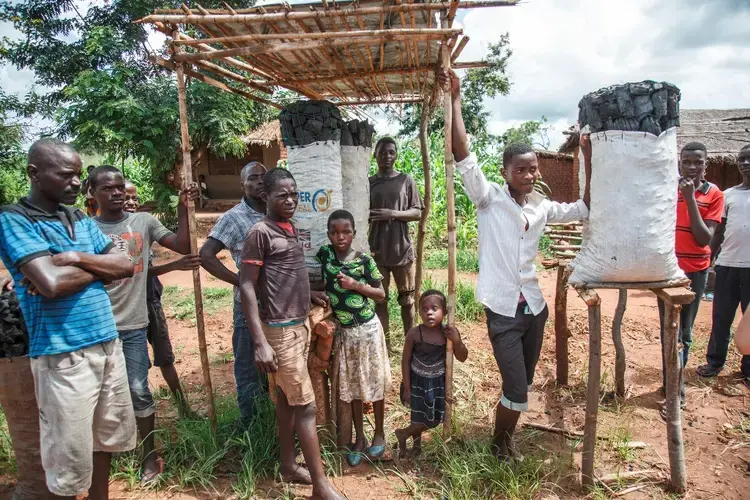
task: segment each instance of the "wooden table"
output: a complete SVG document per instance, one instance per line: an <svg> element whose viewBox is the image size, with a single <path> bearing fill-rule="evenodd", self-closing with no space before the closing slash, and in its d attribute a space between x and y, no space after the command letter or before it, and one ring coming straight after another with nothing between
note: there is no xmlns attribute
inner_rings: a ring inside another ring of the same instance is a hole
<svg viewBox="0 0 750 500"><path fill-rule="evenodd" d="M695 295L686 285L686 280L668 282L638 283L590 283L575 286L579 296L587 303L589 324L589 364L582 464L582 482L584 486L594 486L594 461L601 374L601 300L595 289L620 289L620 297L615 319L621 320L624 314L627 289L651 289L665 304L663 353L666 365L666 388L667 438L672 489L680 493L686 490L686 476L681 425L680 396L680 383L682 375L682 368L679 358L678 333L679 313L683 304L688 304L694 300ZM625 353L622 343L615 341L617 353L616 371L619 393L620 383L624 394Z"/></svg>

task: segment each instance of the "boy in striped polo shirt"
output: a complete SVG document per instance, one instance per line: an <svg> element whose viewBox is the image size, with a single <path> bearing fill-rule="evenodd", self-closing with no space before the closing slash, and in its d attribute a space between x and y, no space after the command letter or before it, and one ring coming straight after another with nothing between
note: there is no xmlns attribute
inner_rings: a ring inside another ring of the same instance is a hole
<svg viewBox="0 0 750 500"><path fill-rule="evenodd" d="M16 282L17 293L29 335L29 353L40 415L41 453L51 498L71 498L88 490L90 499L108 499L108 482L111 453L132 450L136 443L135 421L131 404L124 358L108 296L103 283L133 276L133 267L128 257L115 251L112 244L91 219L78 210L63 205L74 203L81 187L82 160L71 146L54 139L43 139L33 144L29 151L27 171L32 185L29 196L14 204L0 208L0 257Z"/></svg>
<svg viewBox="0 0 750 500"><path fill-rule="evenodd" d="M706 146L698 142L691 142L684 146L680 154L680 174L676 226L675 250L679 266L691 281L690 286L695 293L695 298L693 302L682 307L680 314L679 340L682 344L680 359L683 367L687 364L692 338L692 329L706 285L711 256L709 244L714 231L721 220L724 202L723 192L717 187L704 179L707 162ZM659 298L658 305L660 317L660 336L663 341L664 329L664 303ZM681 383L681 405L685 408L685 394L684 383ZM663 388L666 380L665 364L662 352Z"/></svg>

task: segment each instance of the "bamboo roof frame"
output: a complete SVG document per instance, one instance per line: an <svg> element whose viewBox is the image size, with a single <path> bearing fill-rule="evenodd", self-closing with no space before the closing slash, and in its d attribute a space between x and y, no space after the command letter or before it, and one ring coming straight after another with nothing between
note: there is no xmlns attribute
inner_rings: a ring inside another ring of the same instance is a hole
<svg viewBox="0 0 750 500"><path fill-rule="evenodd" d="M438 0L360 0L337 2L323 1L319 3L266 5L247 9L206 9L195 3L191 8L184 4L178 9L161 9L135 22L150 25L170 37L169 46L176 48L170 59L153 59L157 64L176 71L176 64L184 63L186 75L197 78L206 83L277 108L282 105L272 99L274 89L282 87L310 99L325 99L342 106L411 103L422 102L425 96L437 97L435 72L440 65L441 46L449 47L451 67L458 69L488 66L484 61L461 62L457 60L469 41L461 29L452 27L457 10L515 5L519 0Z"/></svg>
<svg viewBox="0 0 750 500"><path fill-rule="evenodd" d="M186 76L279 109L283 105L272 100L274 87L283 87L311 99L326 99L340 106L411 103L422 103L419 136L425 176L425 206L420 219L417 241L417 294L421 284L425 227L431 204L431 179L429 163L427 125L440 95L435 73L441 68L467 69L489 66L485 61L456 62L470 39L452 26L458 9L512 6L520 0L406 0L357 0L339 3L323 0L319 3L292 6L286 4L234 10L225 3L225 9L207 10L196 4L195 12L183 3L180 9L160 9L136 23L150 24L169 37L170 59L153 56L154 63L177 73L184 183L190 184L193 178L187 106ZM456 300L456 233L452 126L453 104L450 87L443 91L448 242L448 324L454 324ZM206 341L200 272L195 268L193 276L199 349L204 382L208 394L209 416L215 433L217 423ZM451 435L453 344L448 338L446 345L446 406L443 430L446 439ZM191 253L198 253L194 201L187 203ZM190 26L202 35L196 39L180 31L179 26Z"/></svg>

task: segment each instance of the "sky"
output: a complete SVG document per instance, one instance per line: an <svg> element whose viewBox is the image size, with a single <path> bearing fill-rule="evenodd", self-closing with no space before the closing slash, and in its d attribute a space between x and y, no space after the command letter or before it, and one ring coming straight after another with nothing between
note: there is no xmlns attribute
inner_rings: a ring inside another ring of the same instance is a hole
<svg viewBox="0 0 750 500"><path fill-rule="evenodd" d="M507 67L512 86L509 95L487 100L486 105L491 114L490 127L492 132L501 133L510 126L546 116L552 128L550 135L551 147L557 147L564 139L562 132L577 119L577 103L583 95L608 85L648 79L670 81L682 90L681 108L750 108L750 0L556 0L526 0L513 7L460 10L457 23L471 39L460 58L464 61L481 59L486 53L488 44L497 41L503 33L509 33L512 53ZM0 84L6 92L23 93L33 84L33 73L0 66ZM377 129L379 133L394 133L399 125L378 118ZM0 36L15 36L11 26L0 24ZM151 41L154 47L164 40L156 34ZM92 0L79 0L79 4L88 4Z"/></svg>

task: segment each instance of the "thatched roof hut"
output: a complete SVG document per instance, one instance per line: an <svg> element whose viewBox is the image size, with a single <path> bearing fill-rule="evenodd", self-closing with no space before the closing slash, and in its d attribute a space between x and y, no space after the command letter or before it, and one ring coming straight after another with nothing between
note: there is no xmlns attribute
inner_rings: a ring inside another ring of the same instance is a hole
<svg viewBox="0 0 750 500"><path fill-rule="evenodd" d="M274 120L263 124L251 131L245 136L243 138L243 142L249 145L257 145L265 147L270 147L275 142L282 144L280 124L279 120Z"/></svg>

